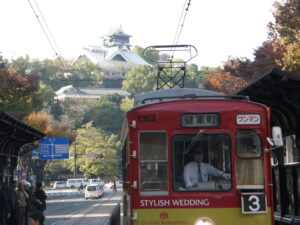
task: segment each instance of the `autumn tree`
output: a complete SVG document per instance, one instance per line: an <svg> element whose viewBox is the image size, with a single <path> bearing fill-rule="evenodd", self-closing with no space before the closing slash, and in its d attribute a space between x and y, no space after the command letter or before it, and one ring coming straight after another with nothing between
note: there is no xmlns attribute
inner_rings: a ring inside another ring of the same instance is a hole
<svg viewBox="0 0 300 225"><path fill-rule="evenodd" d="M30 114L24 119L24 123L46 134L46 138L54 137L58 138L59 137L65 137L69 138L71 142L74 138L73 134L71 131L70 127L62 126L58 122L54 121L52 121L49 115L42 113L36 113L34 112ZM20 163L23 167L28 168L30 174L32 175L36 175L38 181L44 180L44 178L45 166L50 163L48 161L36 160L31 159L31 152L29 152L29 153L25 155L20 159Z"/></svg>
<svg viewBox="0 0 300 225"><path fill-rule="evenodd" d="M212 75L208 74L206 75L207 79L207 81L205 85L206 89L230 95L234 94L238 88L245 86L247 83L245 80L240 77L234 76L230 73L228 72L220 72Z"/></svg>
<svg viewBox="0 0 300 225"><path fill-rule="evenodd" d="M214 76L208 76L208 83L206 86L215 90L219 90L222 85L215 82L219 79L223 84L228 83L224 86L229 86L228 84L233 81L232 86L237 90L243 87L236 84L248 84L270 70L275 68L291 72L300 75L300 0L285 0L281 2L277 1L274 4L274 10L273 14L276 21L269 23L269 40L263 42L261 46L254 50L254 60L252 61L246 58L229 58L224 65L224 76L221 80L221 74L217 73L215 78ZM234 79L230 79L232 76L244 80L244 82L238 82ZM223 81L223 79L229 79L230 80ZM227 92L226 88L223 92Z"/></svg>
<svg viewBox="0 0 300 225"><path fill-rule="evenodd" d="M279 50L283 52L283 56L281 60L277 60L277 62L283 70L284 70L300 75L300 0L286 0L281 2L277 1L273 4L275 9L273 13L276 22L269 23L269 36L274 43L274 48L281 49Z"/></svg>
<svg viewBox="0 0 300 225"><path fill-rule="evenodd" d="M1 110L10 113L19 118L22 118L22 116L26 115L42 105L41 98L39 91L39 81L38 76L34 75L26 75L22 73L17 69L13 68L7 68L5 60L0 63L0 106Z"/></svg>

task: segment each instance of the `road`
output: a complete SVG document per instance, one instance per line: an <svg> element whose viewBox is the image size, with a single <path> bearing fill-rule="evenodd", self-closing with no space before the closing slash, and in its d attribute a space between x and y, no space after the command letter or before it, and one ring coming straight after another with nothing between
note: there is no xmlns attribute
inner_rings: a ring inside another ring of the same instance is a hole
<svg viewBox="0 0 300 225"><path fill-rule="evenodd" d="M47 207L45 214L46 218L45 225L75 225L79 224L94 225L104 225L107 221L114 207L120 202L122 194L120 190L114 192L110 189L105 189L104 196L100 199L93 199L85 200L83 193L79 193L77 190L73 190L63 189L64 190L50 191L46 191L47 196L48 194Z"/></svg>

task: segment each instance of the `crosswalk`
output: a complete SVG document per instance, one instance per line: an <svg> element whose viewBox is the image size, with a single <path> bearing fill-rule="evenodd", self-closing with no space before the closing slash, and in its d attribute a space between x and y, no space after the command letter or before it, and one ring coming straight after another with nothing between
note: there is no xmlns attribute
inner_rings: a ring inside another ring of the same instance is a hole
<svg viewBox="0 0 300 225"><path fill-rule="evenodd" d="M48 192L46 190L46 194L48 198L47 198L48 200L52 199L63 198L78 197L82 197L85 195L83 194L85 193L76 191L70 192L66 192L62 191L52 192L54 191Z"/></svg>

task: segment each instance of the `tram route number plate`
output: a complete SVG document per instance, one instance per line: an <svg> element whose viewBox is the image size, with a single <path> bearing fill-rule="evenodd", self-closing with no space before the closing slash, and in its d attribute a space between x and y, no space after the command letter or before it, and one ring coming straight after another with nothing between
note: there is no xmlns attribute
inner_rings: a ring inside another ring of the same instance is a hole
<svg viewBox="0 0 300 225"><path fill-rule="evenodd" d="M241 199L242 203L242 213L245 214L253 214L266 213L267 211L266 201L266 197L264 193L242 193Z"/></svg>

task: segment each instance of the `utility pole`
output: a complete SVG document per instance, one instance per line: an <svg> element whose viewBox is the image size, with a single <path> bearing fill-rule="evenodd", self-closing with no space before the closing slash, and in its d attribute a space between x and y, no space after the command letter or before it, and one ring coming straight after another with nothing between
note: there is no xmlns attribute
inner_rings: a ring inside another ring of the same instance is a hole
<svg viewBox="0 0 300 225"><path fill-rule="evenodd" d="M75 129L75 134L74 147L74 180L76 177L76 168L77 170L76 163L76 156L77 158L76 149L76 141L77 133L76 132L77 132Z"/></svg>

